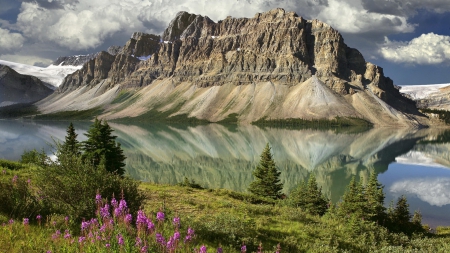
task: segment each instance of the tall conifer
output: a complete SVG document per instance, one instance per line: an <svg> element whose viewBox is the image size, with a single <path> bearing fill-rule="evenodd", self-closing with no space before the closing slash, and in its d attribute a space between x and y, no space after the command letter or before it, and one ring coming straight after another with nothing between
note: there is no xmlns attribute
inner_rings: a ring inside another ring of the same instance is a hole
<svg viewBox="0 0 450 253"><path fill-rule="evenodd" d="M251 193L259 196L268 197L273 199L277 199L281 197L281 191L284 185L281 183L279 178L281 173L277 169L271 153L271 149L268 142L260 157L260 161L258 165L253 172L253 174L256 179L250 185L248 189Z"/></svg>
<svg viewBox="0 0 450 253"><path fill-rule="evenodd" d="M118 143L114 140L118 137L113 135L112 134L112 129L106 121L102 125L102 121L96 118L93 125L89 129L85 135L89 138L83 142L83 148L84 152L83 155L84 159L90 161L93 165L98 166L102 160L102 165L104 165L107 171L116 173L120 175L124 175L124 167L125 165L124 160L126 159L121 148L120 143Z"/></svg>

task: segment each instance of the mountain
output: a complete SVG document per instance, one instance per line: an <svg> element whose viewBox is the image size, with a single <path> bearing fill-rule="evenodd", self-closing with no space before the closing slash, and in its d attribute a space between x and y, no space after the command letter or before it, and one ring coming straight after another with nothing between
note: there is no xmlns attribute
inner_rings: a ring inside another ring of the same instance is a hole
<svg viewBox="0 0 450 253"><path fill-rule="evenodd" d="M450 111L450 83L445 84L441 84L421 85L406 85L401 87L400 91L405 94L411 97L415 102L416 100L417 107L422 108L445 110Z"/></svg>
<svg viewBox="0 0 450 253"><path fill-rule="evenodd" d="M23 103L30 103L35 102L51 94L54 91L46 86L45 86L43 82L34 76L24 75L18 73L10 67L0 64L0 107L7 106L14 104Z"/></svg>
<svg viewBox="0 0 450 253"><path fill-rule="evenodd" d="M384 76L382 68L366 61L359 51L347 46L339 32L321 21L304 19L293 12L287 12L282 9L275 9L264 13L258 13L252 18L227 18L216 23L207 17L183 12L178 13L161 36L136 32L124 46L115 48L114 52L101 52L85 63L81 69L67 76L54 94L36 104L41 112L45 114L62 111L87 110L94 108L102 110L100 117L107 119L129 118L142 119L161 117L195 118L215 123L235 116L239 122L248 123L263 119L284 119L297 118L308 119L361 118L380 126L422 126L429 122L418 112L413 101L401 94L391 80Z"/></svg>
<svg viewBox="0 0 450 253"><path fill-rule="evenodd" d="M48 87L54 90L60 85L66 76L72 73L81 68L80 66L61 66L51 65L45 68L38 67L25 64L18 63L0 60L0 65L4 65L9 67L19 73L24 75L28 75L33 76L38 78Z"/></svg>

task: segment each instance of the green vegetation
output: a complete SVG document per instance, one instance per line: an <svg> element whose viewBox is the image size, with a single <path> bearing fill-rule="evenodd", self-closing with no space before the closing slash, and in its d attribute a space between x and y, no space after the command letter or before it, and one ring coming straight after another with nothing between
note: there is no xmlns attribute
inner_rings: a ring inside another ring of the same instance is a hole
<svg viewBox="0 0 450 253"><path fill-rule="evenodd" d="M320 128L349 127L353 127L358 126L358 127L367 128L372 127L372 124L365 119L348 117L337 117L331 120L327 119L309 120L296 118L280 119L271 119L263 118L251 123L258 126L280 127L285 128L303 128L307 127Z"/></svg>
<svg viewBox="0 0 450 253"><path fill-rule="evenodd" d="M126 158L123 154L120 143L115 141L116 137L112 135L112 129L106 121L102 122L96 118L94 122L85 135L89 138L81 144L83 152L82 156L84 160L88 161L96 167L100 165L104 166L107 171L120 175L124 175L125 160ZM76 149L78 144L76 142L69 144L75 147L68 147L71 148ZM64 148L68 146L67 139ZM71 134L69 125L68 133Z"/></svg>
<svg viewBox="0 0 450 253"><path fill-rule="evenodd" d="M444 121L446 124L450 124L450 111L445 110L427 109L420 109L421 112L425 114L437 114L440 120Z"/></svg>
<svg viewBox="0 0 450 253"><path fill-rule="evenodd" d="M307 182L299 182L299 186L285 199L280 199L281 186L269 145L262 151L260 164L255 170L256 183L249 188L256 189L252 194L240 193L222 189L204 189L197 183L188 179L176 186L141 183L108 170L106 161L95 164L76 151L79 143L72 140L77 136L70 125L67 131L66 142L57 146L57 162L46 159L37 151L26 151L20 162L0 161L0 225L0 252L210 252L216 252L217 246L227 252L450 252L450 228L438 227L437 235L428 233L421 223L421 215L418 211L411 217L407 200L403 197L386 209L383 204L384 200L383 186L378 182L376 174L372 173L366 186L352 178L341 201L336 204L329 203L317 185L315 177L312 173ZM101 129L106 126L98 121L92 129Z"/></svg>
<svg viewBox="0 0 450 253"><path fill-rule="evenodd" d="M30 117L39 113L37 107L31 104L16 104L12 105L3 107L0 107L0 118L3 119L11 119L23 117Z"/></svg>
<svg viewBox="0 0 450 253"><path fill-rule="evenodd" d="M69 111L65 111L47 114L39 114L35 116L36 121L37 120L91 120L102 113L103 109L96 107L91 109L85 110Z"/></svg>
<svg viewBox="0 0 450 253"><path fill-rule="evenodd" d="M326 212L328 207L329 201L323 194L321 190L318 186L314 174L310 174L310 176L307 182L302 182L290 193L289 197L288 202L290 206L297 207L303 210L312 215L318 215L323 216Z"/></svg>
<svg viewBox="0 0 450 253"><path fill-rule="evenodd" d="M271 149L268 142L260 157L260 161L258 165L253 172L253 174L256 179L250 185L248 189L251 193L261 197L265 197L275 199L281 198L281 192L283 188L283 184L281 183L279 178L281 173L277 169L273 157L271 153Z"/></svg>

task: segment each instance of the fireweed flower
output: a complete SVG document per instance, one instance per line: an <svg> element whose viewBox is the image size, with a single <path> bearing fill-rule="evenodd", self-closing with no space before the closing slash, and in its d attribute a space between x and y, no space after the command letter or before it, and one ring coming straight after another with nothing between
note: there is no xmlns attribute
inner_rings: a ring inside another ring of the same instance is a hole
<svg viewBox="0 0 450 253"><path fill-rule="evenodd" d="M119 207L124 211L128 210L127 209L127 204L125 200L123 199L121 199L119 203Z"/></svg>
<svg viewBox="0 0 450 253"><path fill-rule="evenodd" d="M28 225L29 223L29 219L28 218L24 218L23 221L23 225Z"/></svg>
<svg viewBox="0 0 450 253"><path fill-rule="evenodd" d="M86 238L82 236L80 236L78 240L79 243L83 243L84 242Z"/></svg>
<svg viewBox="0 0 450 253"><path fill-rule="evenodd" d="M180 233L177 231L175 231L173 236L174 240L179 240L180 238Z"/></svg>
<svg viewBox="0 0 450 253"><path fill-rule="evenodd" d="M156 237L156 241L157 243L163 245L164 247L165 243L165 240L163 236L159 233L158 233L154 236Z"/></svg>
<svg viewBox="0 0 450 253"><path fill-rule="evenodd" d="M223 249L220 247L217 248L217 253L223 253Z"/></svg>
<svg viewBox="0 0 450 253"><path fill-rule="evenodd" d="M135 245L136 247L140 247L142 245L142 241L140 237L136 237L136 241Z"/></svg>
<svg viewBox="0 0 450 253"><path fill-rule="evenodd" d="M12 177L12 182L15 184L17 182L18 176L16 175L14 175L13 179Z"/></svg>
<svg viewBox="0 0 450 253"><path fill-rule="evenodd" d="M164 221L165 216L163 212L159 211L157 214L157 220L161 222Z"/></svg>
<svg viewBox="0 0 450 253"><path fill-rule="evenodd" d="M147 223L147 218L145 214L142 210L138 210L137 214L136 225L145 224Z"/></svg>
<svg viewBox="0 0 450 253"><path fill-rule="evenodd" d="M102 200L102 198L100 194L96 194L96 195L95 199L97 204L101 204Z"/></svg>
<svg viewBox="0 0 450 253"><path fill-rule="evenodd" d="M69 230L65 230L64 239L70 239L71 237L71 233L70 235Z"/></svg>
<svg viewBox="0 0 450 253"><path fill-rule="evenodd" d="M142 253L148 252L147 251L148 247L147 246L143 246L140 251Z"/></svg>
<svg viewBox="0 0 450 253"><path fill-rule="evenodd" d="M11 218L9 221L9 225L10 223L12 225L14 222L13 218L12 220Z"/></svg>
<svg viewBox="0 0 450 253"><path fill-rule="evenodd" d="M149 219L147 219L147 228L150 233L153 233L155 229L155 227L151 220Z"/></svg>
<svg viewBox="0 0 450 253"><path fill-rule="evenodd" d="M106 224L104 224L100 227L99 231L101 232L105 232L106 230Z"/></svg>
<svg viewBox="0 0 450 253"><path fill-rule="evenodd" d="M175 241L173 237L171 236L167 242L167 245L166 246L168 250L169 251L173 250L175 247Z"/></svg>
<svg viewBox="0 0 450 253"><path fill-rule="evenodd" d="M180 228L180 218L178 217L174 217L173 220L173 225L178 228L179 226Z"/></svg>
<svg viewBox="0 0 450 253"><path fill-rule="evenodd" d="M82 221L81 228L82 231L88 229L90 224L89 221Z"/></svg>
<svg viewBox="0 0 450 253"><path fill-rule="evenodd" d="M110 244L108 243L106 244L105 245L106 248L110 248Z"/></svg>
<svg viewBox="0 0 450 253"><path fill-rule="evenodd" d="M29 184L31 184L31 179L28 179L27 182Z"/></svg>
<svg viewBox="0 0 450 253"><path fill-rule="evenodd" d="M109 211L110 207L107 202L104 206L105 207L101 207L100 210L100 216L103 218L108 218L110 217L110 213Z"/></svg>
<svg viewBox="0 0 450 253"><path fill-rule="evenodd" d="M118 203L116 199L113 197L111 201L111 205L115 208L119 207L118 206Z"/></svg>
<svg viewBox="0 0 450 253"><path fill-rule="evenodd" d="M126 214L124 220L127 224L130 224L132 221L132 215L130 214Z"/></svg>
<svg viewBox="0 0 450 253"><path fill-rule="evenodd" d="M41 215L37 215L36 218L39 222L40 221L42 217Z"/></svg>
<svg viewBox="0 0 450 253"><path fill-rule="evenodd" d="M206 253L207 251L207 249L205 245L203 245L200 247L200 251L198 252L202 253Z"/></svg>
<svg viewBox="0 0 450 253"><path fill-rule="evenodd" d="M120 234L117 235L118 243L118 244L122 246L123 244L124 246L124 239L122 235Z"/></svg>
<svg viewBox="0 0 450 253"><path fill-rule="evenodd" d="M246 246L244 243L243 246L241 248L241 252L246 252L247 250Z"/></svg>

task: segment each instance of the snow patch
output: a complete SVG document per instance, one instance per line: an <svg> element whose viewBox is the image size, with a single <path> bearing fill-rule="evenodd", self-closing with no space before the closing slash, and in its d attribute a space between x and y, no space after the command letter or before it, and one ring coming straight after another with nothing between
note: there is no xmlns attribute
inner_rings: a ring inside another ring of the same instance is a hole
<svg viewBox="0 0 450 253"><path fill-rule="evenodd" d="M151 58L152 55L147 55L149 56L145 56L137 57L137 58L142 61L145 61Z"/></svg>
<svg viewBox="0 0 450 253"><path fill-rule="evenodd" d="M422 99L427 97L434 93L440 93L439 89L444 88L442 87L450 86L450 82L446 84L438 84L418 85L410 85L400 86L400 92L406 94L410 95L413 99Z"/></svg>
<svg viewBox="0 0 450 253"><path fill-rule="evenodd" d="M56 87L59 87L66 76L73 73L78 70L82 68L82 66L62 66L61 64L57 66L55 65L51 65L45 68L38 67L24 64L0 60L0 64L5 65L13 69L20 74L34 76L38 78L42 81L52 86L48 88L56 89Z"/></svg>

